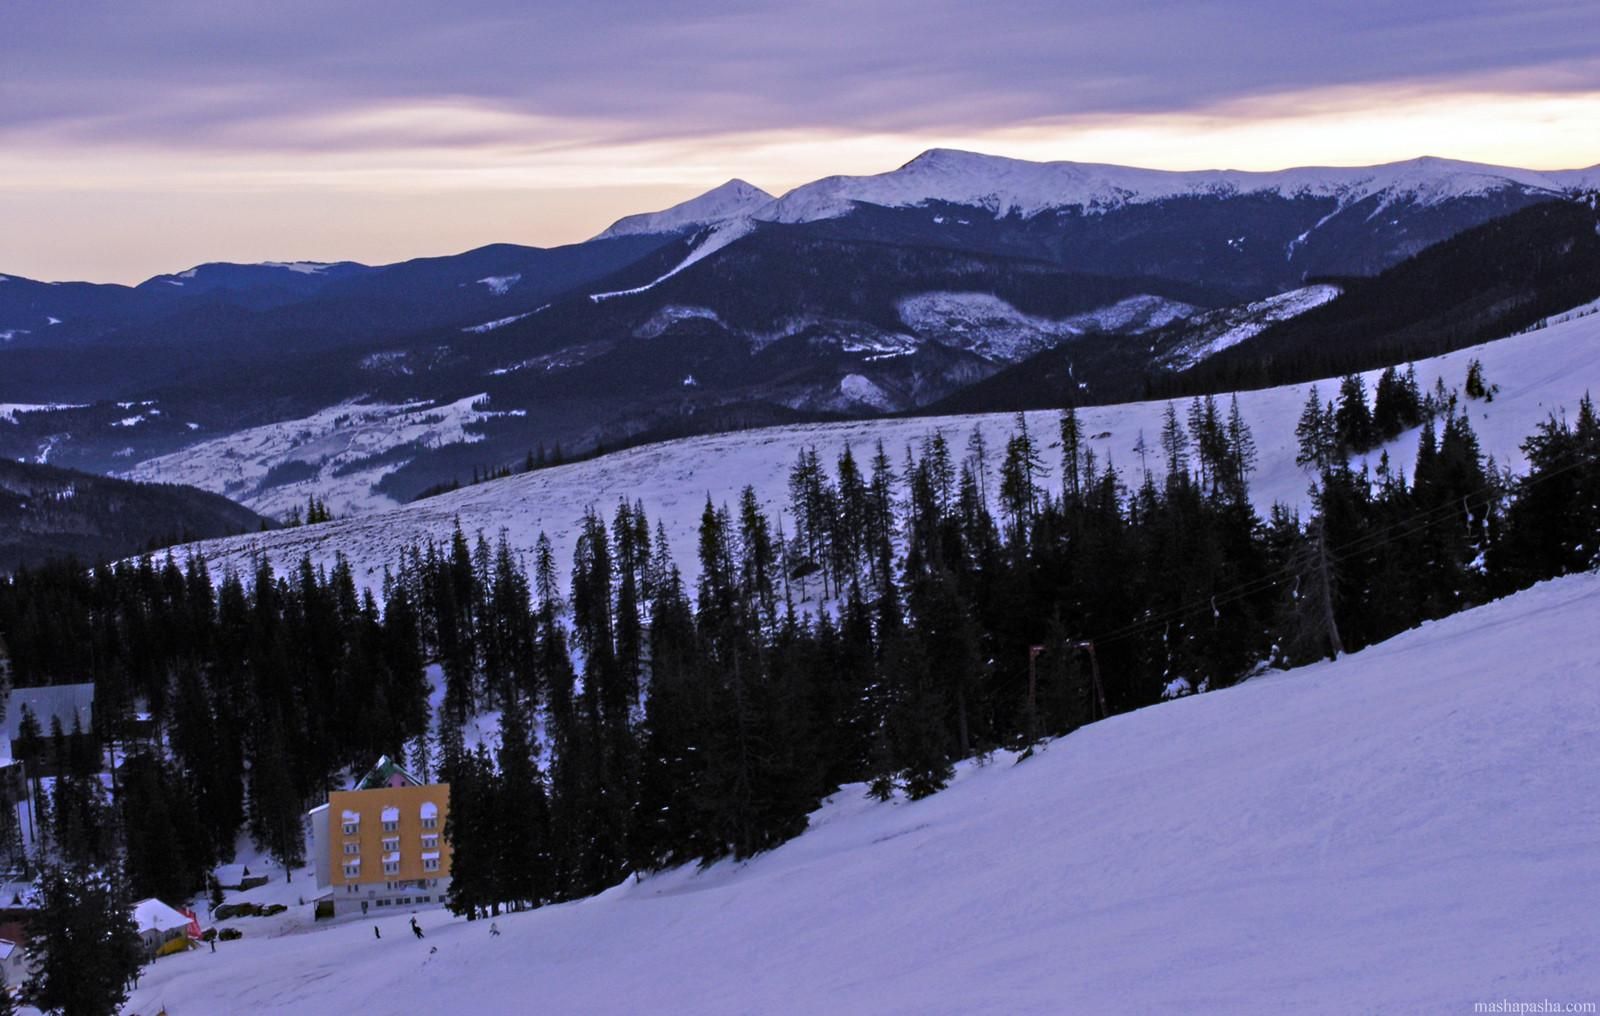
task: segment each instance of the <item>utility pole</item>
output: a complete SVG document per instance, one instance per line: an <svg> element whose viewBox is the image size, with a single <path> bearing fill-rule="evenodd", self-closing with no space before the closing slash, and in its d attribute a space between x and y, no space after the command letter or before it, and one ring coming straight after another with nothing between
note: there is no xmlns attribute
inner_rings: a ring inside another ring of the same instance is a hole
<svg viewBox="0 0 1600 1016"><path fill-rule="evenodd" d="M1075 648L1085 649L1088 653L1091 663L1091 671L1093 686L1099 711L1098 719L1103 719L1107 717L1108 713L1100 675L1094 641L1084 640L1073 644Z"/></svg>
<svg viewBox="0 0 1600 1016"><path fill-rule="evenodd" d="M1029 676L1027 710L1028 742L1030 746L1037 740L1036 704L1036 689L1037 685L1036 664L1037 657L1045 651L1045 645L1031 645L1029 649L1028 663L1029 667Z"/></svg>
<svg viewBox="0 0 1600 1016"><path fill-rule="evenodd" d="M1325 625L1333 659L1337 659L1344 651L1337 625L1333 607L1333 591L1325 535L1325 518L1319 517L1317 521L1317 552L1318 570Z"/></svg>

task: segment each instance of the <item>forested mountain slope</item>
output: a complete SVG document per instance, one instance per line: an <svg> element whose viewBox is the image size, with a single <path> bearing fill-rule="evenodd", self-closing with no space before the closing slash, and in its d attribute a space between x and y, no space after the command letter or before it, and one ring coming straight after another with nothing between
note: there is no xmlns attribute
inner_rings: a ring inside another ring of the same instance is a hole
<svg viewBox="0 0 1600 1016"><path fill-rule="evenodd" d="M87 565L186 541L253 532L274 524L223 497L191 487L161 484L143 484L52 467L0 460L0 573L70 555Z"/></svg>

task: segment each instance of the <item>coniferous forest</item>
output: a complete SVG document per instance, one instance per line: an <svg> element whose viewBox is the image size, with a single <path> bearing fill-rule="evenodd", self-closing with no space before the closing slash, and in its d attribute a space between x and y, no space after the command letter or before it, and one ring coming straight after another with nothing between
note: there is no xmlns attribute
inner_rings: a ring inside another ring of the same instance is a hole
<svg viewBox="0 0 1600 1016"><path fill-rule="evenodd" d="M1413 373L1389 369L1370 396L1357 376L1307 401L1297 432L1315 507L1308 518L1280 506L1261 518L1248 497L1255 443L1235 404L1208 396L1169 407L1160 439L1161 470L1126 476L1086 451L1076 412L1062 410L1055 433L1031 432L1021 415L1003 448L972 435L930 432L917 448L849 448L833 463L804 451L791 468L785 532L747 488L736 503L704 505L691 583L641 499L590 509L565 575L547 539L525 558L501 535L455 531L447 542L408 548L374 592L360 589L350 567L260 562L253 575L211 575L204 560L144 559L88 569L66 562L21 571L0 585L0 629L15 685L94 680L95 730L24 729L23 755L58 774L49 813L40 817L53 863L124 871L125 893L181 898L203 891L212 865L231 858L242 830L287 867L303 864L303 812L383 753L404 759L419 776L451 782L452 908L473 916L590 895L635 872L757 853L798 834L821 799L847 783L918 799L942 789L959 760L1017 747L1171 697L1224 687L1260 671L1351 650L1551 576L1595 566L1600 519L1600 422L1590 399L1527 438L1528 474L1514 478L1482 456L1461 401L1494 396L1479 368L1465 393L1418 391ZM1355 471L1348 457L1420 425L1417 459ZM467 744L461 731L469 716L499 714L498 744ZM125 754L113 799L96 775L113 745ZM431 716L426 664L442 672L442 706Z"/></svg>

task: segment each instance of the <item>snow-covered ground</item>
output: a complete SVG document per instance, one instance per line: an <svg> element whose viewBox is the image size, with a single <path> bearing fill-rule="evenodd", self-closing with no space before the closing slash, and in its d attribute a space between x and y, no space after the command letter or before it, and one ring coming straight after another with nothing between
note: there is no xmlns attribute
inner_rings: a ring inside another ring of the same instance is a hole
<svg viewBox="0 0 1600 1016"><path fill-rule="evenodd" d="M1082 314L1056 319L1027 314L993 294L977 292L926 292L900 300L898 314L909 329L946 345L970 351L990 360L1005 363L1015 362L1086 332L1118 330L1136 332L1154 328L1197 313L1200 308L1150 295L1136 295Z"/></svg>
<svg viewBox="0 0 1600 1016"><path fill-rule="evenodd" d="M468 535L480 530L493 539L503 528L515 549L530 552L542 529L554 542L563 576L585 509L592 504L609 514L621 498L642 499L650 519L664 523L676 557L691 583L696 572L696 531L706 498L733 505L745 484L751 485L774 518L787 503L787 474L800 450L812 445L830 466L848 443L863 464L881 439L898 469L906 447L941 429L959 454L974 426L984 429L994 469L1015 420L1011 414L988 415L863 421L786 427L697 437L617 452L598 459L481 484L383 512L310 527L211 541L201 545L215 568L231 567L248 574L257 555L265 552L278 567L292 566L303 554L330 565L338 552L350 558L359 581L376 588L402 548L414 542L447 538L457 518ZM1429 390L1440 377L1449 388L1462 387L1470 359L1481 358L1489 381L1501 386L1493 403L1466 403L1485 453L1516 470L1524 467L1519 445L1551 413L1564 408L1571 414L1586 391L1600 392L1600 315L1587 313L1517 336L1417 363L1419 385ZM1257 442L1260 459L1252 484L1253 499L1263 510L1275 502L1305 504L1309 475L1295 464L1295 426L1310 385L1294 385L1240 394L1240 406ZM1082 410L1083 427L1100 462L1114 461L1127 481L1135 484L1144 465L1160 474L1159 437L1165 402L1146 402ZM203 481L211 470L253 467L258 475L263 452L229 454L231 437L205 458L172 457L191 461L183 470L153 478ZM1410 471L1418 434L1412 431L1387 447L1396 466ZM1028 413L1028 425L1036 436L1056 442L1057 416L1052 412ZM304 502L314 484L284 488L282 507ZM1050 451L1051 483L1059 485L1059 454ZM1324 399L1335 394L1336 383L1320 383ZM1141 459L1141 440L1150 451Z"/></svg>
<svg viewBox="0 0 1600 1016"><path fill-rule="evenodd" d="M470 423L496 414L474 407L481 395L441 405L343 402L306 417L256 427L204 442L138 464L122 475L138 481L188 484L228 496L265 515L282 518L294 507L304 508L309 497L316 494L336 516L392 508L396 502L371 488L384 476L405 464L407 457L350 468L389 450L409 445L433 446L480 441L482 436L467 430ZM272 468L295 462L315 470L303 479L262 487Z"/></svg>
<svg viewBox="0 0 1600 1016"><path fill-rule="evenodd" d="M0 421L15 423L17 415L34 412L46 412L66 409L81 408L81 404L66 404L62 403L42 404L14 403L0 403Z"/></svg>
<svg viewBox="0 0 1600 1016"><path fill-rule="evenodd" d="M1342 292L1337 285L1317 284L1289 291L1239 307L1226 308L1208 313L1196 319L1201 328L1195 338L1165 357L1163 365L1173 370L1183 370L1210 356L1254 337L1270 325L1301 315L1334 299Z"/></svg>
<svg viewBox="0 0 1600 1016"><path fill-rule="evenodd" d="M503 936L435 910L422 912L423 942L406 933L407 914L243 941L160 961L143 977L130 1011L230 1013L879 1013L1369 1013L1471 1012L1478 1001L1596 1001L1600 919L1589 889L1600 875L1600 766L1600 650L1590 632L1600 611L1600 575L1561 579L1405 634L1352 656L1116 717L1054 742L1023 764L964 765L951 788L922 802L872 803L855 784L825 802L802 837L746 863L669 871L579 902L498 919Z"/></svg>

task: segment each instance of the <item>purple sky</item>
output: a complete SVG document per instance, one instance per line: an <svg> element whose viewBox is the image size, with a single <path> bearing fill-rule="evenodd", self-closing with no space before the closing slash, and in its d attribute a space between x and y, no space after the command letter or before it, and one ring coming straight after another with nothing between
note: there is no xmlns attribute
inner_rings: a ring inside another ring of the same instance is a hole
<svg viewBox="0 0 1600 1016"><path fill-rule="evenodd" d="M1176 167L1378 161L1427 153L1549 168L1600 162L1600 5L1592 2L1355 2L1328 6L1256 2L1087 2L900 0L811 3L499 3L177 0L155 4L13 0L0 31L0 226L0 273L127 280L211 258L397 258L497 241L556 243L591 235L619 215L669 203L738 175L775 192L823 173L884 171L931 145L955 143L1023 157L1094 159Z"/></svg>

